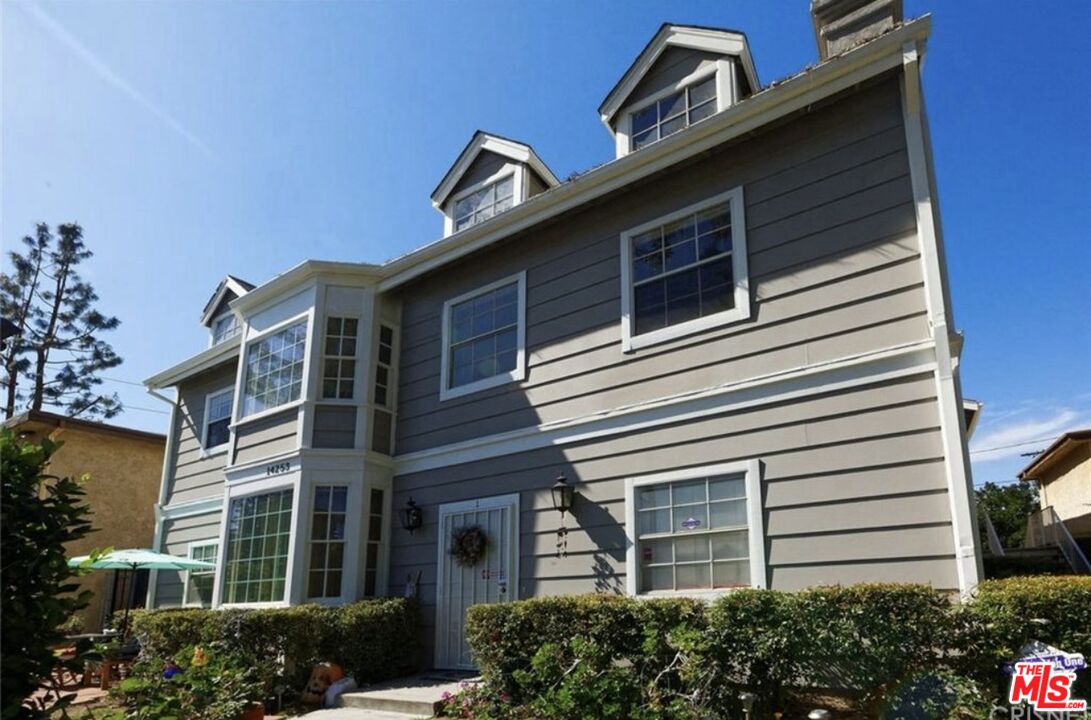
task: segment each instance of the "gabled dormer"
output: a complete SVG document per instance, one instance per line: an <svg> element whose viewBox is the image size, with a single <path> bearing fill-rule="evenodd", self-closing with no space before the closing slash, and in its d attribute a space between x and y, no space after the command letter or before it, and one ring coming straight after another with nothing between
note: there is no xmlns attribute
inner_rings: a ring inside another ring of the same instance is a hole
<svg viewBox="0 0 1091 720"><path fill-rule="evenodd" d="M231 275L227 275L219 284L202 311L201 323L209 329L210 335L210 347L216 345L234 337L239 333L241 327L236 316L229 306L232 301L246 294L256 286Z"/></svg>
<svg viewBox="0 0 1091 720"><path fill-rule="evenodd" d="M482 222L560 183L558 179L529 145L478 130L472 138L431 196L433 206L445 216L443 235L447 236Z"/></svg>
<svg viewBox="0 0 1091 720"><path fill-rule="evenodd" d="M682 25L664 24L604 100L599 109L601 118L615 139L617 157L621 157L673 134L733 105L760 87L745 34L735 31Z"/></svg>

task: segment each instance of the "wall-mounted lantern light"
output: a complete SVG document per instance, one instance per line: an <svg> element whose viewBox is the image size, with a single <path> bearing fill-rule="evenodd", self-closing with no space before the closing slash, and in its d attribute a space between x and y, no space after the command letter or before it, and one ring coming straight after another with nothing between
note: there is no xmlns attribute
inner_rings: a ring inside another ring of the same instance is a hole
<svg viewBox="0 0 1091 720"><path fill-rule="evenodd" d="M422 509L418 507L414 500L410 498L405 508L399 512L401 526L411 534L422 526L423 522L423 513Z"/></svg>
<svg viewBox="0 0 1091 720"><path fill-rule="evenodd" d="M575 492L573 487L568 484L565 476L561 473L556 480L551 489L553 507L561 513L563 522L563 516L571 510L574 502Z"/></svg>

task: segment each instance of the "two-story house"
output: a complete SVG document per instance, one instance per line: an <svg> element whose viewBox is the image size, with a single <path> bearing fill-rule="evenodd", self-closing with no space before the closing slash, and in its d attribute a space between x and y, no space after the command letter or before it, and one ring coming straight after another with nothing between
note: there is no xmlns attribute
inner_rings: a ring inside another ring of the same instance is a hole
<svg viewBox="0 0 1091 720"><path fill-rule="evenodd" d="M464 610L474 603L575 592L714 595L743 585L786 589L864 581L912 581L967 593L981 577L958 372L959 339L953 327L920 74L930 20L902 21L894 0L817 0L812 5L820 62L774 85L761 85L745 34L676 24L662 26L603 100L599 112L616 148L616 159L562 183L525 143L482 132L475 134L430 197L443 219L443 238L381 265L308 261L256 287L227 276L203 312L210 347L146 381L152 389L177 389L158 515L158 549L216 561L216 572L156 577L150 604L278 605L403 594L411 580L428 617L436 667L472 666L463 634ZM450 553L468 527L480 528L487 542L482 558ZM576 494L570 513L558 514L550 491L561 474Z"/></svg>

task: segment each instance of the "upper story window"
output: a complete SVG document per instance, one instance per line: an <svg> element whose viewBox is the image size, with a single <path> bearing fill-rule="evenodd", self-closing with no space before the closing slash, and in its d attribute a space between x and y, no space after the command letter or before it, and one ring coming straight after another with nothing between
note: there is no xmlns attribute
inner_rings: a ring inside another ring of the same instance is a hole
<svg viewBox="0 0 1091 720"><path fill-rule="evenodd" d="M220 449L226 446L229 441L234 389L228 388L224 390L209 394L206 398L206 402L203 435L202 433L203 445L206 453Z"/></svg>
<svg viewBox="0 0 1091 720"><path fill-rule="evenodd" d="M628 231L622 234L623 315L622 332L624 349L629 350L670 339L749 316L749 295L746 265L745 227L741 187L729 192Z"/></svg>
<svg viewBox="0 0 1091 720"><path fill-rule="evenodd" d="M389 394L391 379L391 372L393 360L393 328L384 325L380 327L378 354L374 391L374 404L389 408L390 400Z"/></svg>
<svg viewBox="0 0 1091 720"><path fill-rule="evenodd" d="M699 81L632 113L631 118L631 149L635 150L673 134L715 113L717 108L716 76L714 74L706 79Z"/></svg>
<svg viewBox="0 0 1091 720"><path fill-rule="evenodd" d="M514 175L510 175L456 200L454 213L455 229L457 231L484 221L505 210L509 209L513 204L515 186Z"/></svg>
<svg viewBox="0 0 1091 720"><path fill-rule="evenodd" d="M757 462L746 462L683 471L630 480L627 492L629 530L634 540L630 558L633 575L629 589L634 594L686 591L691 592L714 591L737 587L765 586L764 546Z"/></svg>
<svg viewBox="0 0 1091 720"><path fill-rule="evenodd" d="M327 317L324 352L322 398L327 399L352 399L354 394L354 383L357 348L358 320L354 318Z"/></svg>
<svg viewBox="0 0 1091 720"><path fill-rule="evenodd" d="M213 321L212 330L212 344L216 345L225 341L238 335L241 329L234 313L228 313L219 317Z"/></svg>
<svg viewBox="0 0 1091 720"><path fill-rule="evenodd" d="M307 329L307 320L302 320L253 342L249 347L246 359L246 371L241 416L245 417L295 401L301 397Z"/></svg>
<svg viewBox="0 0 1091 720"><path fill-rule="evenodd" d="M443 345L441 399L447 399L522 378L525 374L524 346L525 332L525 272L516 276L502 280L475 291L446 302L444 308L442 339Z"/></svg>

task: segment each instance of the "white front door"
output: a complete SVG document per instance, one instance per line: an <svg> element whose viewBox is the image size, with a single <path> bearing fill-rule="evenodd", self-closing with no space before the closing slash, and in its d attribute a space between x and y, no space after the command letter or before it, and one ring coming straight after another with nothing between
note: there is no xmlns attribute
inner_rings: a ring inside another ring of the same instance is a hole
<svg viewBox="0 0 1091 720"><path fill-rule="evenodd" d="M468 607L475 604L503 602L515 599L518 577L518 494L455 503L441 506L439 512L439 538L435 666L442 669L475 669L464 631L465 615ZM460 565L450 553L453 535L460 529L479 526L486 536L486 548L480 560L472 566Z"/></svg>

